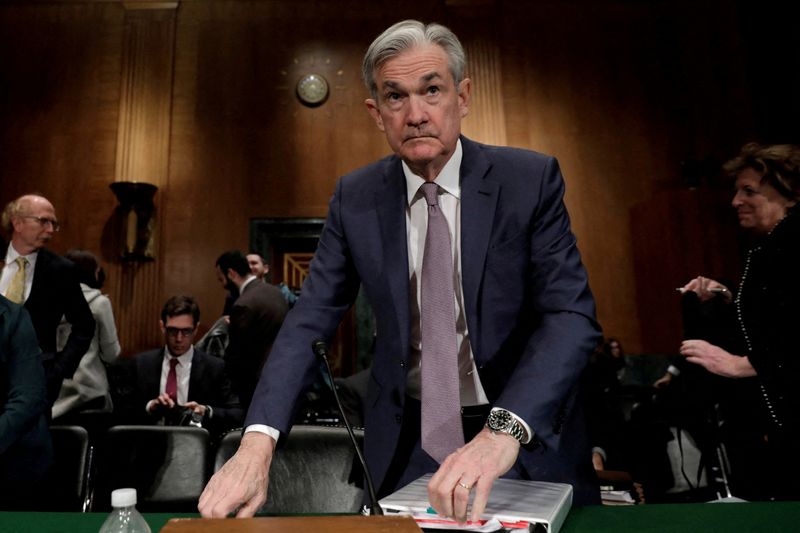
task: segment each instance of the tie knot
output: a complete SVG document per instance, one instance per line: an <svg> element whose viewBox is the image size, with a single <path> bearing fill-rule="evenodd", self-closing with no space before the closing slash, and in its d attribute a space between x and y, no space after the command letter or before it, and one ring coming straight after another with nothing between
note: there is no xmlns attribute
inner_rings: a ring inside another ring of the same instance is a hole
<svg viewBox="0 0 800 533"><path fill-rule="evenodd" d="M179 361L177 357L171 357L170 361L170 366L173 370L179 363Z"/></svg>
<svg viewBox="0 0 800 533"><path fill-rule="evenodd" d="M19 269L24 271L28 264L28 260L24 257L23 256L19 256L14 260L17 264Z"/></svg>
<svg viewBox="0 0 800 533"><path fill-rule="evenodd" d="M433 182L425 182L420 188L427 202L428 206L434 206L438 205L438 185Z"/></svg>

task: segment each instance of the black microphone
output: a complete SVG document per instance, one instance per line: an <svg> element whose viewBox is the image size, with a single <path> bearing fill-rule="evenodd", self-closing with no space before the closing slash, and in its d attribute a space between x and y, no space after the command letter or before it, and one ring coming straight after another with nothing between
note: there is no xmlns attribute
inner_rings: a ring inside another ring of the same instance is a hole
<svg viewBox="0 0 800 533"><path fill-rule="evenodd" d="M383 515L384 513L378 502L375 492L370 472L343 408L338 395L327 356L328 351L325 341L321 339L317 339L312 342L311 347L314 354L324 362L325 367L337 405L338 409L349 435L359 461L364 471L371 506L370 515Z"/></svg>

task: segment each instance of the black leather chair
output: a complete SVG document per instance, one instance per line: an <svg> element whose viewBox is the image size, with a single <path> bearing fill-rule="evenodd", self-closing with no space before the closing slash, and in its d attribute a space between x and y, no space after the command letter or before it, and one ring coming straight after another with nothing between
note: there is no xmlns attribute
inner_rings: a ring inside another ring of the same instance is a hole
<svg viewBox="0 0 800 533"><path fill-rule="evenodd" d="M88 510L87 487L91 461L91 450L89 444L89 435L86 429L80 426L64 425L55 425L50 427L54 451L54 466L41 485L43 493L37 508L44 511L75 512L84 512Z"/></svg>
<svg viewBox="0 0 800 533"><path fill-rule="evenodd" d="M265 513L335 513L354 512L360 509L364 491L354 483L362 484L363 474L358 463L346 428L303 425L295 425L273 459L270 471L267 503L258 511ZM232 430L222 438L215 459L215 472L237 451L241 437L241 430ZM355 429L358 444L363 445L363 430Z"/></svg>
<svg viewBox="0 0 800 533"><path fill-rule="evenodd" d="M205 429L193 427L153 426L132 426L114 426L108 430L98 451L97 468L95 476L92 507L92 511L108 511L110 507L110 494L114 489L129 487L137 489L137 509L144 512L197 512L197 502L208 479L209 465L209 433Z"/></svg>

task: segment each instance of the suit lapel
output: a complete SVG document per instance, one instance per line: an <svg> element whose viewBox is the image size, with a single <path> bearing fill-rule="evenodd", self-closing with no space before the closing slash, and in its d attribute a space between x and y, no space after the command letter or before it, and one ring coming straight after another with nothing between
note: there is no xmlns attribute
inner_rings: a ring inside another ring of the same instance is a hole
<svg viewBox="0 0 800 533"><path fill-rule="evenodd" d="M383 248L383 264L384 276L389 286L392 301L398 321L402 354L408 354L409 347L406 332L410 331L408 254L406 228L406 184L399 158L392 158L387 165L383 177L383 186L375 191L375 203L381 231L381 241Z"/></svg>
<svg viewBox="0 0 800 533"><path fill-rule="evenodd" d="M475 144L462 136L463 157L461 167L461 254L462 282L467 320L475 356L481 357L476 348L480 345L478 337L480 330L478 326L478 300L492 227L498 200L500 187L498 183L484 179L492 165Z"/></svg>
<svg viewBox="0 0 800 533"><path fill-rule="evenodd" d="M192 363L187 393L187 401L197 398L202 398L204 395L200 393L203 385L203 378L202 380L205 364L204 356L195 348L192 359ZM193 390L195 388L198 390Z"/></svg>
<svg viewBox="0 0 800 533"><path fill-rule="evenodd" d="M138 364L139 369L138 374L138 378L144 385L143 396L149 400L159 396L160 390L160 383L164 353L163 349L145 353L138 356L142 360Z"/></svg>
<svg viewBox="0 0 800 533"><path fill-rule="evenodd" d="M46 290L44 286L48 278L48 272L52 258L49 251L43 248L37 252L36 263L34 269L33 280L29 296L25 303L25 307L30 310L38 309L40 306L40 300L47 295L45 293Z"/></svg>

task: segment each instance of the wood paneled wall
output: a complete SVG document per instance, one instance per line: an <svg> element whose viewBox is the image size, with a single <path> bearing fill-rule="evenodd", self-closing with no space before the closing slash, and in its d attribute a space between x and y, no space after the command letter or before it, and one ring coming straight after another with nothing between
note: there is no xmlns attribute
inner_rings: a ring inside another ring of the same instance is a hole
<svg viewBox="0 0 800 533"><path fill-rule="evenodd" d="M131 7L169 8L170 2L61 1L7 2L0 5L0 203L34 189L51 198L65 227L52 245L56 252L79 246L100 254L110 275L108 282L127 352L148 348L158 341L157 313L165 297L182 291L198 296L206 325L222 310L223 294L214 277L213 261L226 248L246 248L251 217L323 217L337 176L389 153L385 142L364 109L365 90L360 79L360 59L369 41L390 23L405 17L442 21L458 33L469 55L468 73L474 79L474 101L463 131L475 140L526 147L558 156L567 181L567 202L597 300L599 319L608 333L621 338L629 351L673 352L679 337L674 288L686 281L684 264L635 249L637 241L664 242L664 249L681 254L675 223L695 217L702 205L665 192L684 189L682 161L730 157L743 142L756 138L797 142L797 96L797 47L787 22L785 40L772 27L755 28L747 22L754 10L749 2L517 2L474 0L375 2L324 0L181 0L166 16L131 11ZM157 183L157 259L152 265L122 265L114 254L101 249L101 240L116 203L108 184L133 177ZM297 78L310 71L324 75L332 88L328 101L317 109L302 106L293 94ZM153 130L137 129L147 151L136 150L135 138L126 137L131 89L137 87ZM771 44L770 63L786 64L787 80L773 92L764 87L758 73L765 41ZM696 272L722 264L718 259L737 250L720 250L712 258L696 254ZM651 204L666 212L662 218L637 216ZM130 85L136 67L145 68L145 86ZM641 298L645 289L658 297Z"/></svg>

